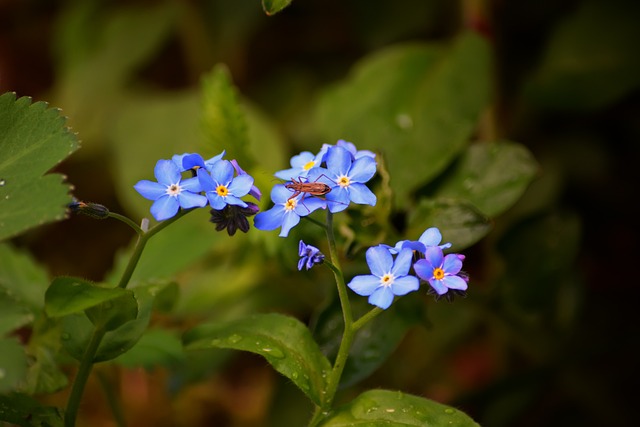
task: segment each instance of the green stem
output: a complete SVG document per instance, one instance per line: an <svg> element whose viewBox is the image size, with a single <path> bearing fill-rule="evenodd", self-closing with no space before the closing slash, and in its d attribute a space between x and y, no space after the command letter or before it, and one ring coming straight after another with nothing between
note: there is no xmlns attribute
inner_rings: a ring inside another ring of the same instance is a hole
<svg viewBox="0 0 640 427"><path fill-rule="evenodd" d="M352 329L355 331L353 332L357 331L374 318L381 313L385 311L379 307L375 307L361 317L352 324Z"/></svg>
<svg viewBox="0 0 640 427"><path fill-rule="evenodd" d="M77 415L84 389L92 369L94 358L102 339L107 331L100 328L96 328L93 333L82 359L76 376L73 385L67 404L65 415L65 427L74 427Z"/></svg>
<svg viewBox="0 0 640 427"><path fill-rule="evenodd" d="M129 218L125 216L113 212L109 212L108 216L112 218L116 219L124 223L133 229L139 236L143 234L144 232L136 223Z"/></svg>
<svg viewBox="0 0 640 427"><path fill-rule="evenodd" d="M73 384L67 407L65 414L65 427L74 427L80 403L87 381L92 369L95 356L106 331L96 326L80 363L79 369ZM140 228L142 233L138 235L138 239L135 248L119 282L118 287L122 288L126 288L141 256L143 250L148 240L159 232L179 219L192 210L180 210L177 215L170 219L166 220L149 230L145 232Z"/></svg>

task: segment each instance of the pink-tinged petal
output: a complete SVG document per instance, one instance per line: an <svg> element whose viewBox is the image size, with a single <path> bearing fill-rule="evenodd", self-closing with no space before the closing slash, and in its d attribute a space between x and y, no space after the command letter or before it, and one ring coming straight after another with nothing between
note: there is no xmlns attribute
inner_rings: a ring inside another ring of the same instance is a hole
<svg viewBox="0 0 640 427"><path fill-rule="evenodd" d="M156 200L163 196L167 194L167 186L152 181L146 180L142 180L134 185L134 189L145 198L151 200Z"/></svg>
<svg viewBox="0 0 640 427"><path fill-rule="evenodd" d="M468 286L467 282L459 276L455 276L451 275L453 276L445 276L442 280L443 283L447 288L459 290L467 290Z"/></svg>
<svg viewBox="0 0 640 427"><path fill-rule="evenodd" d="M416 277L412 276L404 276L395 279L391 287L394 294L400 296L415 291L419 289L419 281Z"/></svg>
<svg viewBox="0 0 640 427"><path fill-rule="evenodd" d="M380 285L380 280L378 277L371 275L359 275L355 276L347 286L351 289L357 294L363 296L368 296L372 294Z"/></svg>
<svg viewBox="0 0 640 427"><path fill-rule="evenodd" d="M366 257L367 263L373 275L381 277L390 272L393 265L393 258L390 252L383 246L380 245L369 248L366 252Z"/></svg>
<svg viewBox="0 0 640 427"><path fill-rule="evenodd" d="M207 203L207 198L199 194L188 192L190 191L182 191L178 196L179 205L183 208L187 209L199 207L204 207Z"/></svg>
<svg viewBox="0 0 640 427"><path fill-rule="evenodd" d="M168 186L179 182L181 178L180 170L174 162L170 160L159 160L156 164L154 171L154 175L159 183Z"/></svg>
<svg viewBox="0 0 640 427"><path fill-rule="evenodd" d="M444 257L443 264L443 269L445 273L454 275L458 273L461 269L463 264L461 259L455 254L449 254Z"/></svg>
<svg viewBox="0 0 640 427"><path fill-rule="evenodd" d="M439 247L435 246L436 247L427 247L425 251L425 259L429 261L433 267L441 267L443 262L443 252Z"/></svg>
<svg viewBox="0 0 640 427"><path fill-rule="evenodd" d="M449 291L448 290L448 289L442 281L434 279L431 279L428 281L432 288L440 295L442 295Z"/></svg>
<svg viewBox="0 0 640 427"><path fill-rule="evenodd" d="M413 250L406 248L401 250L397 256L392 268L391 273L396 277L406 276L410 269L413 258Z"/></svg>
<svg viewBox="0 0 640 427"><path fill-rule="evenodd" d="M329 148L326 158L327 169L337 175L347 175L352 164L352 155L345 149L341 147L334 146Z"/></svg>
<svg viewBox="0 0 640 427"><path fill-rule="evenodd" d="M169 196L165 196L160 198L153 203L150 209L150 211L154 218L158 221L162 221L171 218L177 214L179 208L179 204L176 197Z"/></svg>
<svg viewBox="0 0 640 427"><path fill-rule="evenodd" d="M394 296L393 292L387 287L380 287L369 297L368 302L373 305L377 306L383 309L387 309L391 304L393 302Z"/></svg>
<svg viewBox="0 0 640 427"><path fill-rule="evenodd" d="M359 158L353 163L349 172L349 178L354 182L364 183L369 181L375 174L377 169L377 165L375 159L369 156Z"/></svg>

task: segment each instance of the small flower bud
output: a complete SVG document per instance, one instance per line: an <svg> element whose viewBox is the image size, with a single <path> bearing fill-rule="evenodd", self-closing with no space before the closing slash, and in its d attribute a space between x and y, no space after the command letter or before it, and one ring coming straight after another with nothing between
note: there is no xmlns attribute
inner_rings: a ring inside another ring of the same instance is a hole
<svg viewBox="0 0 640 427"><path fill-rule="evenodd" d="M86 215L96 219L104 219L109 217L109 209L103 205L95 203L89 202L84 202L75 200L67 206L71 209L71 212Z"/></svg>

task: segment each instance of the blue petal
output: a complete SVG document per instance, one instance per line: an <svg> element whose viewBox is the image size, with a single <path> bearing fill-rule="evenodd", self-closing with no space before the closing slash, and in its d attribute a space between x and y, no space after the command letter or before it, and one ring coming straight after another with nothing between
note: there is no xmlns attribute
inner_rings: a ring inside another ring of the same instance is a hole
<svg viewBox="0 0 640 427"><path fill-rule="evenodd" d="M424 231L418 240L426 246L438 246L442 238L441 233L439 229L435 227L431 227Z"/></svg>
<svg viewBox="0 0 640 427"><path fill-rule="evenodd" d="M210 172L213 167L218 161L222 159L226 152L226 150L224 150L219 154L205 161L205 168Z"/></svg>
<svg viewBox="0 0 640 427"><path fill-rule="evenodd" d="M179 204L182 208L187 209L198 207L204 207L207 203L207 198L199 194L194 193L187 191L183 191L177 196Z"/></svg>
<svg viewBox="0 0 640 427"><path fill-rule="evenodd" d="M201 187L202 191L208 192L216 190L216 184L211 177L208 172L202 169L198 169L197 173L197 177Z"/></svg>
<svg viewBox="0 0 640 427"><path fill-rule="evenodd" d="M325 168L319 167L315 167L310 169L307 177L309 182L319 182L327 185L332 188L337 186L337 182L332 178L336 178L336 174L332 173L332 172Z"/></svg>
<svg viewBox="0 0 640 427"><path fill-rule="evenodd" d="M210 206L214 209L217 210L222 210L227 204L227 203L223 197L219 196L216 192L211 192L211 191L206 193L206 196L209 201Z"/></svg>
<svg viewBox="0 0 640 427"><path fill-rule="evenodd" d="M222 160L217 162L212 166L211 171L211 177L217 184L228 185L231 181L233 179L234 169L232 165L228 160Z"/></svg>
<svg viewBox="0 0 640 427"><path fill-rule="evenodd" d="M274 174L277 178L289 181L293 179L301 176L305 176L308 172L304 173L301 172L303 171L299 168L289 168L291 169L287 169L279 171L278 171Z"/></svg>
<svg viewBox="0 0 640 427"><path fill-rule="evenodd" d="M349 177L352 182L364 183L368 181L375 175L377 167L376 161L371 157L365 156L367 157L362 157L354 161L349 172Z"/></svg>
<svg viewBox="0 0 640 427"><path fill-rule="evenodd" d="M374 206L376 205L377 199L374 193L366 187L366 185L359 183L351 183L349 186L349 193L351 201L358 204L365 204L369 205Z"/></svg>
<svg viewBox="0 0 640 427"><path fill-rule="evenodd" d="M424 259L420 259L413 265L415 273L416 271L417 276L426 281L427 281L433 278L433 272L434 268L428 260Z"/></svg>
<svg viewBox="0 0 640 427"><path fill-rule="evenodd" d="M393 265L393 258L390 252L384 247L380 245L369 248L366 252L367 263L373 275L381 277L390 272Z"/></svg>
<svg viewBox="0 0 640 427"><path fill-rule="evenodd" d="M147 180L142 180L134 185L134 189L145 198L151 200L156 200L165 195L167 195L166 191L167 187L159 183Z"/></svg>
<svg viewBox="0 0 640 427"><path fill-rule="evenodd" d="M447 287L451 289L462 290L467 290L468 286L467 282L465 280L458 276L453 275L451 276L445 276L442 280L443 284Z"/></svg>
<svg viewBox="0 0 640 427"><path fill-rule="evenodd" d="M448 292L448 288L444 284L442 281L435 279L431 279L428 281L432 288L440 295L442 295Z"/></svg>
<svg viewBox="0 0 640 427"><path fill-rule="evenodd" d="M154 218L158 221L162 221L171 218L177 214L179 208L179 204L177 198L168 195L160 198L153 203L150 210Z"/></svg>
<svg viewBox="0 0 640 427"><path fill-rule="evenodd" d="M255 228L262 230L274 230L282 225L284 217L284 209L280 206L276 205L276 206L266 211L261 212L257 214L254 218L254 224Z"/></svg>
<svg viewBox="0 0 640 427"><path fill-rule="evenodd" d="M318 209L322 208L322 209L326 208L326 201L315 197L307 197L297 196L298 201L294 210L295 213L300 216L306 216Z"/></svg>
<svg viewBox="0 0 640 427"><path fill-rule="evenodd" d="M198 193L202 191L203 191L199 178L195 177L191 178L189 178L180 182L180 187L184 190L194 193Z"/></svg>
<svg viewBox="0 0 640 427"><path fill-rule="evenodd" d="M204 160L201 155L197 154L186 154L182 159L182 166L181 170L185 171L191 169L195 167L205 168Z"/></svg>
<svg viewBox="0 0 640 427"><path fill-rule="evenodd" d="M363 296L368 296L372 294L380 285L380 278L372 275L359 275L355 276L347 286L351 289L357 294Z"/></svg>
<svg viewBox="0 0 640 427"><path fill-rule="evenodd" d="M429 261L432 266L436 268L442 266L443 258L443 254L442 249L436 246L431 246L426 248L425 255L425 259Z"/></svg>
<svg viewBox="0 0 640 427"><path fill-rule="evenodd" d="M333 213L339 212L344 210L348 207L350 202L349 191L344 188L338 186L334 188L331 192L326 195L326 198L329 203L329 210Z"/></svg>
<svg viewBox="0 0 640 427"><path fill-rule="evenodd" d="M307 253L307 246L302 239L301 241L300 239L299 246L299 256L303 256L304 255Z"/></svg>
<svg viewBox="0 0 640 427"><path fill-rule="evenodd" d="M343 175L347 175L352 164L352 155L345 149L341 147L334 146L330 147L326 156L326 162L327 168L334 174L339 176Z"/></svg>
<svg viewBox="0 0 640 427"><path fill-rule="evenodd" d="M387 309L393 301L394 295L390 288L382 286L377 290L369 297L368 302L373 305L377 306L383 309Z"/></svg>
<svg viewBox="0 0 640 427"><path fill-rule="evenodd" d="M462 267L462 260L455 254L449 254L444 257L443 264L443 269L446 273L454 275L460 271Z"/></svg>
<svg viewBox="0 0 640 427"><path fill-rule="evenodd" d="M246 174L244 175L240 175L235 178L232 182L229 187L229 191L235 196L240 197L244 196L249 193L253 184L254 180L250 175Z"/></svg>
<svg viewBox="0 0 640 427"><path fill-rule="evenodd" d="M403 276L395 279L391 287L394 294L400 296L415 291L419 289L420 283L416 277L412 276Z"/></svg>
<svg viewBox="0 0 640 427"><path fill-rule="evenodd" d="M271 195L271 199L274 203L278 204L282 204L286 203L289 198L294 194L282 184L277 184L272 188Z"/></svg>
<svg viewBox="0 0 640 427"><path fill-rule="evenodd" d="M411 264L413 259L413 250L406 248L400 251L396 258L392 268L391 273L396 277L406 276L411 268Z"/></svg>
<svg viewBox="0 0 640 427"><path fill-rule="evenodd" d="M233 195L229 195L223 198L226 204L239 206L243 207L247 207L248 206L246 202L245 202L239 198Z"/></svg>
<svg viewBox="0 0 640 427"><path fill-rule="evenodd" d="M279 235L281 237L287 237L290 229L297 225L300 221L300 217L291 211L285 212L283 221L281 231Z"/></svg>
<svg viewBox="0 0 640 427"><path fill-rule="evenodd" d="M314 160L315 156L314 154L308 151L304 151L299 154L292 157L290 161L290 165L294 168L296 168L300 171L309 162ZM289 179L291 178L286 178Z"/></svg>
<svg viewBox="0 0 640 427"><path fill-rule="evenodd" d="M154 175L159 183L168 186L179 182L181 178L180 171L178 167L173 161L169 160L159 160L156 164L154 171Z"/></svg>
<svg viewBox="0 0 640 427"><path fill-rule="evenodd" d="M305 268L305 265L307 261L308 257L307 258L306 256L299 259L297 267L300 272L304 266ZM308 266L307 269L309 269Z"/></svg>

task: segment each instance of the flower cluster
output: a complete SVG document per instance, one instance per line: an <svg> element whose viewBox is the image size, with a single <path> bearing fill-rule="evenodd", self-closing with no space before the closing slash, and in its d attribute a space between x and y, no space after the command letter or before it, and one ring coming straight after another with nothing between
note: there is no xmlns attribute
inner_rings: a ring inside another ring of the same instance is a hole
<svg viewBox="0 0 640 427"><path fill-rule="evenodd" d="M241 169L235 160L223 160L225 151L218 155L205 161L200 154L188 153L173 156L171 160L159 160L155 166L154 173L157 182L146 180L139 181L134 187L143 197L154 201L151 207L151 213L156 220L161 221L174 217L180 209L189 209L211 205L212 220L215 224L218 231L227 228L229 235L233 235L238 228L245 233L249 227L246 217L256 214L258 210L257 205L241 199L248 194L259 200L262 194L254 185L254 178ZM182 175L190 171L192 176L186 177Z"/></svg>
<svg viewBox="0 0 640 427"><path fill-rule="evenodd" d="M270 195L274 206L267 211L259 213L254 220L255 227L264 230L274 230L281 227L280 237L286 237L291 229L300 222L300 218L308 215L318 209L328 209L333 213L345 210L351 202L358 204L365 204L373 206L376 204L376 196L365 184L375 175L377 165L374 152L366 151L358 151L353 143L340 140L334 145L324 144L319 153L303 152L291 158L291 168L276 172L275 176L288 182L274 186Z"/></svg>
<svg viewBox="0 0 640 427"><path fill-rule="evenodd" d="M426 230L417 241L400 241L393 247L386 245L379 245L368 249L366 253L367 263L371 271L371 275L363 275L355 276L347 286L359 295L369 297L368 302L385 310L390 306L395 296L400 296L419 289L420 279L430 285L430 293L435 294L437 300L444 297L450 300L456 295L464 296L468 286L468 276L461 271L464 256L459 254L452 254L444 255L442 250L451 247L450 243L440 244L443 237L437 228L433 227ZM412 262L417 258L413 265L415 276L410 274Z"/></svg>

